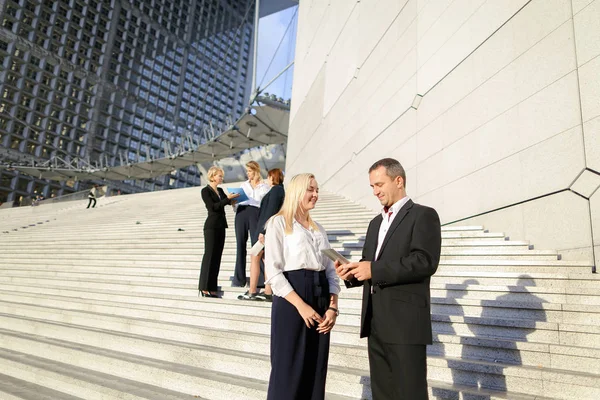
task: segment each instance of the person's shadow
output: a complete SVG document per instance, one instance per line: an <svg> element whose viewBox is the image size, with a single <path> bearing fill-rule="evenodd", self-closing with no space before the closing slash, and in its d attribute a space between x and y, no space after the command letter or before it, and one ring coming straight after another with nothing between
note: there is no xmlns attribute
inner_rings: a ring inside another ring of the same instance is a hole
<svg viewBox="0 0 600 400"><path fill-rule="evenodd" d="M458 357L458 354L452 351L447 352L446 347L445 336L456 336L456 331L451 322L451 316L464 316L463 308L459 303L459 299L463 298L467 293L468 285L479 285L478 281L474 279L469 279L460 284L446 284L447 293L445 299L438 299L434 305L432 301L432 314L437 314L433 323L433 344L427 347L427 354L433 356L441 356ZM447 390L433 387L432 394L436 397L445 398L447 395ZM454 383L454 368L452 370L453 381ZM452 361L448 361L449 366Z"/></svg>
<svg viewBox="0 0 600 400"><path fill-rule="evenodd" d="M518 344L527 341L527 336L534 332L537 321L546 321L546 315L541 304L547 301L529 292L528 287L536 286L534 279L527 275L520 275L516 285L507 285L508 292L492 300L481 300L481 311L480 316L463 315L464 322L470 334L463 331L460 338L461 350L460 360L448 360L448 366L451 370L452 378L454 384L487 389L503 392L510 390L506 384L505 369L510 366L524 364ZM463 393L463 399L468 400L475 399L479 400L492 398L486 395ZM478 284L477 280L466 280L464 284L465 295L468 286ZM478 364L477 361L483 361L487 364Z"/></svg>

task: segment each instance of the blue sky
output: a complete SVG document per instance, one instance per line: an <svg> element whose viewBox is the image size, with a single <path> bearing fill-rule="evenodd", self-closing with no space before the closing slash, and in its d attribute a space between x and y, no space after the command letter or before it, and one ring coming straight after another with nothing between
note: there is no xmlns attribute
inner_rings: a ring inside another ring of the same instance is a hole
<svg viewBox="0 0 600 400"><path fill-rule="evenodd" d="M273 78L285 68L294 59L297 21L296 6L260 19L259 26L258 65L257 83L259 87L263 87ZM291 89L293 77L293 65L288 71L268 87L265 92L276 95L285 99L291 98ZM283 40L277 54L275 51L283 36ZM292 23L285 36L283 35L293 17ZM269 68L272 58L273 61Z"/></svg>

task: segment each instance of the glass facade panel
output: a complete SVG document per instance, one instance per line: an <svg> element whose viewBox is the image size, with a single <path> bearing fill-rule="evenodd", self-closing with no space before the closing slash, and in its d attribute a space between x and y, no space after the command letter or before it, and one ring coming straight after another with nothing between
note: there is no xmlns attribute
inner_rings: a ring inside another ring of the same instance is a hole
<svg viewBox="0 0 600 400"><path fill-rule="evenodd" d="M11 149L10 157L44 162L54 156L70 159L79 158L93 164L107 160L112 165L118 165L121 159L135 161L150 154L154 157L164 157L164 142L170 142L172 150L182 143L181 135L190 135L202 141L204 123L223 124L228 116L238 117L248 98L247 74L254 9L247 0L62 0L33 0L23 1L7 0L0 3L0 148ZM9 193L7 201L32 194L28 190L57 195L80 189L79 182L71 183L44 182L16 172L15 179L3 179L3 193ZM200 182L197 169L191 167L177 175L145 181L124 183L123 193L194 185Z"/></svg>

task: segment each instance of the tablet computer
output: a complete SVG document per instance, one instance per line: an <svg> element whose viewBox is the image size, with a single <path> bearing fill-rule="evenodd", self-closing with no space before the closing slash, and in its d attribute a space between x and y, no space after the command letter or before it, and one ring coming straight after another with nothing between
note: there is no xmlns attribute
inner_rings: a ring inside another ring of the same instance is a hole
<svg viewBox="0 0 600 400"><path fill-rule="evenodd" d="M338 261L342 264L346 264L350 262L350 261L334 249L325 249L320 251L322 252L322 253L333 261Z"/></svg>

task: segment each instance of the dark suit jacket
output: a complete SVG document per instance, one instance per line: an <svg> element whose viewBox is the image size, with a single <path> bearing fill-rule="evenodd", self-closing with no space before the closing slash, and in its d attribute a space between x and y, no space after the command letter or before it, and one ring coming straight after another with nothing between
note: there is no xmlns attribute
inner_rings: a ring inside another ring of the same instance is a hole
<svg viewBox="0 0 600 400"><path fill-rule="evenodd" d="M285 194L284 188L282 184L274 185L264 197L261 201L257 228L257 232L265 234L265 225L269 218L278 213L283 203Z"/></svg>
<svg viewBox="0 0 600 400"><path fill-rule="evenodd" d="M374 261L377 246L379 229L382 222L381 213L370 222L363 251L363 260L371 261L372 279L361 283L355 279L345 282L348 287L363 285L363 298L361 318L361 337L369 336L373 327L379 336L385 343L406 344L432 344L430 300L430 277L436 272L440 258L441 244L441 229L439 217L434 209L417 204L410 200L398 211L386 235L378 259Z"/></svg>
<svg viewBox="0 0 600 400"><path fill-rule="evenodd" d="M201 191L201 195L208 211L208 216L205 222L204 230L226 229L228 226L225 214L225 206L231 204L231 200L227 198L224 192L221 188L217 188L219 195L217 195L211 187L207 185Z"/></svg>

